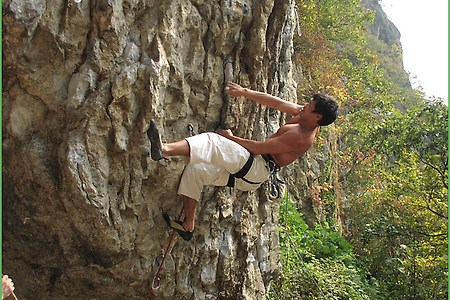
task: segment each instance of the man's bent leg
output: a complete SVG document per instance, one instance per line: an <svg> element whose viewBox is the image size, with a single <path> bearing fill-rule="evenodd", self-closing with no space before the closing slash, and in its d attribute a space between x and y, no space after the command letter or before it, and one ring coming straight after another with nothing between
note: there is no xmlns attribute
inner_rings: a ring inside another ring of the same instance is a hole
<svg viewBox="0 0 450 300"><path fill-rule="evenodd" d="M190 155L190 148L188 143L185 139L180 141L171 143L167 143L162 145L162 153L164 157L177 156L185 156L189 157Z"/></svg>
<svg viewBox="0 0 450 300"><path fill-rule="evenodd" d="M236 143L226 138L215 133L203 133L190 137L186 138L190 148L190 164L204 163L213 165L217 168L223 169L232 174L237 173L245 164L248 160L250 153L248 150Z"/></svg>
<svg viewBox="0 0 450 300"><path fill-rule="evenodd" d="M188 231L193 231L195 226L196 213L197 201L193 199L186 196L183 196L185 218L183 224L184 229Z"/></svg>
<svg viewBox="0 0 450 300"><path fill-rule="evenodd" d="M151 145L151 158L156 161L160 160L167 157L174 156L185 156L190 157L190 147L187 141L183 140L177 142L162 144L161 137L158 130L156 122L152 120L149 128L147 132L147 135L150 141Z"/></svg>
<svg viewBox="0 0 450 300"><path fill-rule="evenodd" d="M185 167L180 182L178 190L178 194L183 197L183 201L185 218L182 224L184 229L188 231L193 231L195 227L196 217L196 209L202 194L203 186L208 185L225 186L228 180L229 173L225 173L223 169L217 168L212 165L202 163L200 164L190 164Z"/></svg>
<svg viewBox="0 0 450 300"><path fill-rule="evenodd" d="M226 170L232 174L238 172L247 161L250 154L248 150L236 143L226 138L214 133L205 133L190 137L177 142L163 144L155 121L152 120L148 129L147 134L151 144L151 156L153 160L157 161L170 156L180 156L189 157L192 164L203 163L211 164L216 166L216 168L221 168Z"/></svg>
<svg viewBox="0 0 450 300"><path fill-rule="evenodd" d="M163 213L163 217L168 226L174 229L184 240L188 241L192 239L193 235L193 231L195 226L195 222L196 212L197 201L193 199L183 195L184 205L183 209L185 217L184 222L173 220L167 213Z"/></svg>

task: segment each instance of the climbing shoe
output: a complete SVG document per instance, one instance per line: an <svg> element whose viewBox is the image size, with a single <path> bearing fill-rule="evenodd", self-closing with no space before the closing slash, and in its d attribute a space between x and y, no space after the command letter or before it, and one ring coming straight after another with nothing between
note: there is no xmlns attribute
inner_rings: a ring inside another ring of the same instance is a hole
<svg viewBox="0 0 450 300"><path fill-rule="evenodd" d="M168 226L175 230L183 239L187 241L191 240L193 236L193 232L189 231L188 231L182 226L182 222L173 220L167 213L163 213L163 217Z"/></svg>
<svg viewBox="0 0 450 300"><path fill-rule="evenodd" d="M151 119L149 130L148 128L147 135L151 144L151 157L153 160L158 161L164 158L162 154L162 144L159 132L155 121Z"/></svg>

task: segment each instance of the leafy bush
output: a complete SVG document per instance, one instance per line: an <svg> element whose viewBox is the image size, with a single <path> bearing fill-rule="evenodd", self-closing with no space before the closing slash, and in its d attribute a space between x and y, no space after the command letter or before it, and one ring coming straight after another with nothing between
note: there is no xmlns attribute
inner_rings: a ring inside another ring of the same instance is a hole
<svg viewBox="0 0 450 300"><path fill-rule="evenodd" d="M302 216L290 202L286 200L286 206L282 208L281 221L283 225L280 229L280 240L282 263L282 275L272 284L268 299L278 300L283 299L350 299L361 300L378 299L378 288L376 280L370 278L370 276L353 254L351 245L338 233L331 228L328 223L317 224L314 229L309 229L308 225L303 221Z"/></svg>
<svg viewBox="0 0 450 300"><path fill-rule="evenodd" d="M302 68L303 77L298 86L298 94L305 98L316 90L334 95L339 101L342 111L336 122L336 149L332 158L338 180L321 182L331 186L321 193L321 214L318 218L333 221L336 212L342 222L346 238L354 245L354 249L325 222L310 230L293 208L287 210L285 227L280 232L283 260L283 275L274 285L270 299L364 299L367 295L372 299L407 300L448 299L448 288L448 106L440 99L427 99L421 90L412 90L401 62L401 48L396 45L387 45L365 29L374 18L373 12L362 7L360 0L298 0L298 15L302 35L294 39L295 61ZM366 281L369 272L377 281ZM346 288L341 286L341 278L345 278ZM354 296L353 290L360 291L359 296ZM355 257L364 262L364 269ZM359 277L353 277L354 270Z"/></svg>

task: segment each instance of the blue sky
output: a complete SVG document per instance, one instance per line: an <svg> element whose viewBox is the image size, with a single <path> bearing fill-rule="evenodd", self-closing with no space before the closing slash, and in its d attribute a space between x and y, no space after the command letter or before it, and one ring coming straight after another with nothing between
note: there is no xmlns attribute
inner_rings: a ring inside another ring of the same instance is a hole
<svg viewBox="0 0 450 300"><path fill-rule="evenodd" d="M380 2L389 19L394 23L401 33L401 41L403 49L404 64L405 70L411 74L411 81L414 88L421 88L429 96L435 96L448 99L448 0L381 0Z"/></svg>

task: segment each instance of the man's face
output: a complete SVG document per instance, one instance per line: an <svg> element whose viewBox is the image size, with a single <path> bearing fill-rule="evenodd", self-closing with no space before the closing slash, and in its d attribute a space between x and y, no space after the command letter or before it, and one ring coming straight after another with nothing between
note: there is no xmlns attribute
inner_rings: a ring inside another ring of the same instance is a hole
<svg viewBox="0 0 450 300"><path fill-rule="evenodd" d="M309 102L304 106L303 110L307 112L313 112L315 108L315 102L312 97Z"/></svg>
<svg viewBox="0 0 450 300"><path fill-rule="evenodd" d="M306 104L305 105L302 110L302 119L309 121L318 121L320 120L322 115L315 112L315 101L311 98L310 102Z"/></svg>

